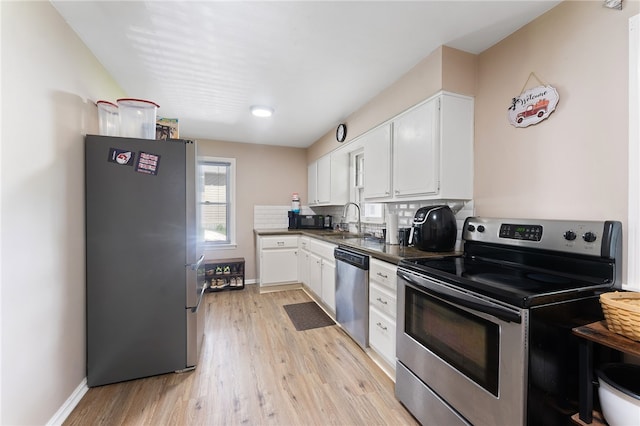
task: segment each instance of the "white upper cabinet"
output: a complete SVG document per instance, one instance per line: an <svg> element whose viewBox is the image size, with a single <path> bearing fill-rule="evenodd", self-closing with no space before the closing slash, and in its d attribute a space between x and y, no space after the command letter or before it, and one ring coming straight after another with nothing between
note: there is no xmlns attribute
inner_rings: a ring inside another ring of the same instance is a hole
<svg viewBox="0 0 640 426"><path fill-rule="evenodd" d="M308 187L309 205L340 205L348 202L348 154L345 154L340 151L336 151L320 158L308 166Z"/></svg>
<svg viewBox="0 0 640 426"><path fill-rule="evenodd" d="M433 99L404 113L393 121L394 128L393 157L393 193L395 197L404 197L418 195L435 195L438 190L438 170L439 166L438 157L438 124L437 120L439 99Z"/></svg>
<svg viewBox="0 0 640 426"><path fill-rule="evenodd" d="M364 195L365 199L391 197L391 191L391 123L385 123L362 136L361 140L364 147L364 160L365 164L364 181Z"/></svg>
<svg viewBox="0 0 640 426"><path fill-rule="evenodd" d="M331 159L329 155L327 155L317 160L316 179L316 195L315 204L329 204L331 201Z"/></svg>
<svg viewBox="0 0 640 426"><path fill-rule="evenodd" d="M439 185L438 198L447 199L463 199L468 200L473 198L474 158L473 152L474 140L474 99L464 96L445 93L440 96L439 131Z"/></svg>
<svg viewBox="0 0 640 426"><path fill-rule="evenodd" d="M365 199L391 201L442 199L472 199L473 192L473 99L465 96L442 92L392 119L384 125L374 129L363 136L365 149Z"/></svg>

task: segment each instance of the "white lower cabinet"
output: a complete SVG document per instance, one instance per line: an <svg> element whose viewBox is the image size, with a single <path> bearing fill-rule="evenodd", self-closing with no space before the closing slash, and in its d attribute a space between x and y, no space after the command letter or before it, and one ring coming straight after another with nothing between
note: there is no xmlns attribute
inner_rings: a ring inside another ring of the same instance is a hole
<svg viewBox="0 0 640 426"><path fill-rule="evenodd" d="M335 267L334 250L337 246L333 244L311 238L308 244L309 260L308 287L323 304L335 314Z"/></svg>
<svg viewBox="0 0 640 426"><path fill-rule="evenodd" d="M309 255L309 281L308 286L317 296L321 298L322 292L322 258L315 254L310 252Z"/></svg>
<svg viewBox="0 0 640 426"><path fill-rule="evenodd" d="M395 371L396 353L396 324L397 310L396 305L397 275L397 269L395 265L372 258L370 262L369 281L369 346Z"/></svg>
<svg viewBox="0 0 640 426"><path fill-rule="evenodd" d="M327 259L323 259L322 262L321 280L322 286L322 299L327 306L335 313L335 274L336 266L334 260Z"/></svg>
<svg viewBox="0 0 640 426"><path fill-rule="evenodd" d="M259 278L260 286L265 286L283 284L298 282L298 236L264 236L259 239L260 254L259 267Z"/></svg>
<svg viewBox="0 0 640 426"><path fill-rule="evenodd" d="M387 287L380 285L377 281L370 280L370 306L385 314L395 321L396 315L396 295Z"/></svg>
<svg viewBox="0 0 640 426"><path fill-rule="evenodd" d="M395 338L396 334L395 330L396 322L388 316L383 314L374 308L370 308L369 325L369 340L370 347L374 349L394 370L395 368L395 346L396 348Z"/></svg>
<svg viewBox="0 0 640 426"><path fill-rule="evenodd" d="M309 237L301 237L299 242L298 263L298 280L303 284L309 286L309 270L310 254L308 250Z"/></svg>

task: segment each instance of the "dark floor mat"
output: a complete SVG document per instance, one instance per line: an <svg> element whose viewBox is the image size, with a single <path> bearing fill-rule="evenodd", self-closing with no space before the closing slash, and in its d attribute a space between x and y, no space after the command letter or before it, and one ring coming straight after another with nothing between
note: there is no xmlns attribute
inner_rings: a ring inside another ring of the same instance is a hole
<svg viewBox="0 0 640 426"><path fill-rule="evenodd" d="M304 303L300 303L287 305L283 305L284 308L296 329L296 330L301 331L328 326L336 324L315 302L306 302Z"/></svg>

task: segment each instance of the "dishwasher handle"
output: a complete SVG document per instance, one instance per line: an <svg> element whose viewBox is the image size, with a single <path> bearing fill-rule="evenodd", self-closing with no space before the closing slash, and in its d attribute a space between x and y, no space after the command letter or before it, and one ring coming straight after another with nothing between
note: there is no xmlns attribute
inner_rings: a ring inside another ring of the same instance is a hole
<svg viewBox="0 0 640 426"><path fill-rule="evenodd" d="M334 248L334 257L336 261L341 261L349 264L363 270L369 270L369 257L368 255L341 247Z"/></svg>

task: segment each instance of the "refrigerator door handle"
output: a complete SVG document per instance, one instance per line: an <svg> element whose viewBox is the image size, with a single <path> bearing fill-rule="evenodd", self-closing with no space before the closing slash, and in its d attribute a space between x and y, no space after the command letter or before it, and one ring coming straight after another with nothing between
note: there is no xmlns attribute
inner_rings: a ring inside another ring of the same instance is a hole
<svg viewBox="0 0 640 426"><path fill-rule="evenodd" d="M205 282L205 285L203 285L199 295L198 301L195 307L192 307L191 310L193 313L197 313L199 309L202 299L207 287Z"/></svg>
<svg viewBox="0 0 640 426"><path fill-rule="evenodd" d="M204 260L205 256L203 253L196 263L188 264L185 265L185 267L189 267L190 269L195 270L197 271Z"/></svg>

